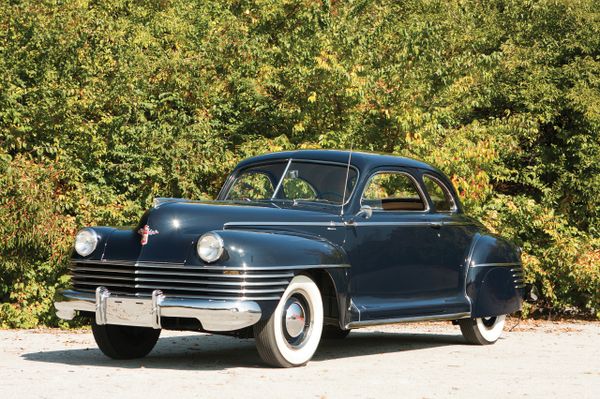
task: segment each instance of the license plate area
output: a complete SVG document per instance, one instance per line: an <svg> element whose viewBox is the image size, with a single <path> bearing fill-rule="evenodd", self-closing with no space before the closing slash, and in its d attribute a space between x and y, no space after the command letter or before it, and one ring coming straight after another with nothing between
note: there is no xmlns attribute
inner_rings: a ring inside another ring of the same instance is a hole
<svg viewBox="0 0 600 399"><path fill-rule="evenodd" d="M146 327L154 327L156 323L156 316L153 304L151 300L147 300L135 298L119 298L108 297L106 300L106 311L105 315L106 324L124 325Z"/></svg>

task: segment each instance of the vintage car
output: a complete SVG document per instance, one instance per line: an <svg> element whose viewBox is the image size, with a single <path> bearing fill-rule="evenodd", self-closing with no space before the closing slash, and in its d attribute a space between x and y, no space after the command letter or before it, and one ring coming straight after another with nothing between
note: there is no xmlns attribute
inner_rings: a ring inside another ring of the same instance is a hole
<svg viewBox="0 0 600 399"><path fill-rule="evenodd" d="M200 331L255 339L259 354L267 364L280 367L301 366L310 360L322 338L344 338L351 329L381 324L427 320L447 320L459 325L466 342L482 345L494 343L502 333L506 315L520 309L525 291L519 248L494 234L464 214L456 192L448 178L433 166L412 159L370 153L322 150L308 150L267 154L242 161L228 177L216 201L196 201L159 197L134 228L91 227L82 229L76 236L71 268L72 289L63 291L56 303L58 317L69 320L78 313L90 319L95 340L103 353L116 360L147 356L157 342L161 329Z"/></svg>

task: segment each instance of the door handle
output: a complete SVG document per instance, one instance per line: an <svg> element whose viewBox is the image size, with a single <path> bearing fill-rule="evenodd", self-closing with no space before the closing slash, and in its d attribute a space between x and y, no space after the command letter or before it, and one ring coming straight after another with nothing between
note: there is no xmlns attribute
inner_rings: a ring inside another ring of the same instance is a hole
<svg viewBox="0 0 600 399"><path fill-rule="evenodd" d="M441 222L431 222L430 221L429 226L435 229L440 229L442 227L443 223Z"/></svg>

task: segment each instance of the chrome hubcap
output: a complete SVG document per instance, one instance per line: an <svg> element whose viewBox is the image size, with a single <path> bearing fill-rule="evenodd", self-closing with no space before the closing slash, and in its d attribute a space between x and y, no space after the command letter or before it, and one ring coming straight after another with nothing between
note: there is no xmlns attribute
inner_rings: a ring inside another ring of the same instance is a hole
<svg viewBox="0 0 600 399"><path fill-rule="evenodd" d="M296 298L292 297L286 302L285 325L287 335L292 338L296 338L300 336L304 331L306 323L306 314L304 308L300 302Z"/></svg>

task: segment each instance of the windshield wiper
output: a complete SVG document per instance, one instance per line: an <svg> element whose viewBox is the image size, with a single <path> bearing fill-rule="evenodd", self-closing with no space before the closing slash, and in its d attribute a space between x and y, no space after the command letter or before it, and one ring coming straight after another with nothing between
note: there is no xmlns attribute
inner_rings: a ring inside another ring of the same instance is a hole
<svg viewBox="0 0 600 399"><path fill-rule="evenodd" d="M337 206L341 205L340 204L324 199L294 199L293 202L293 206L300 205L298 204L317 205Z"/></svg>

